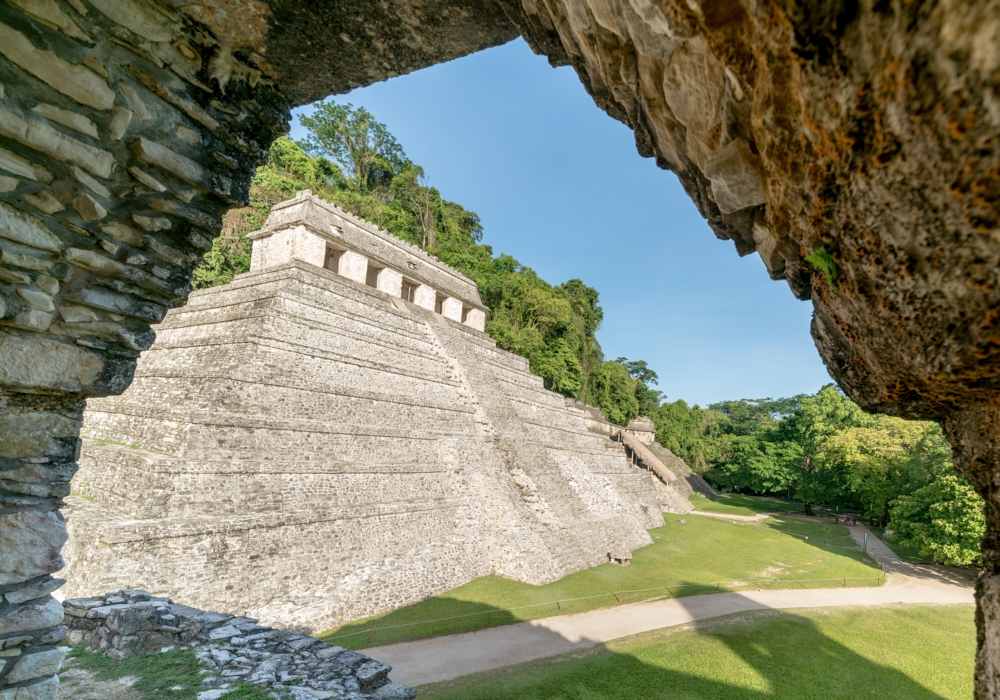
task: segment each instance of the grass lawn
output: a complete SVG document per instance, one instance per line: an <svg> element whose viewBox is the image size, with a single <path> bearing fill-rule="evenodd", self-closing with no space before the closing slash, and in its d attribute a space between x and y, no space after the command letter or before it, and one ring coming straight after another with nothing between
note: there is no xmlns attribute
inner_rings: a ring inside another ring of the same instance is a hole
<svg viewBox="0 0 1000 700"><path fill-rule="evenodd" d="M751 516L758 513L778 513L783 512L804 513L804 504L774 498L737 494L720 494L710 499L700 493L694 493L689 499L697 510L722 514Z"/></svg>
<svg viewBox="0 0 1000 700"><path fill-rule="evenodd" d="M975 643L974 607L966 606L907 606L867 609L834 609L792 613L769 611L739 614L682 627L667 629L626 638L585 651L420 687L420 700L965 700L971 698Z"/></svg>
<svg viewBox="0 0 1000 700"><path fill-rule="evenodd" d="M764 580L766 588L791 587L830 587L846 577L848 586L875 586L881 571L869 561L864 564L859 550L841 548L853 545L845 526L781 517L770 518L762 523L738 524L701 516L664 514L664 526L650 531L655 543L634 552L631 565L623 567L610 563L578 572L546 585L534 586L495 576L482 577L458 588L409 607L350 623L317 636L322 639L353 649L448 634L615 605L620 591L655 589L621 596L624 603L676 594L680 596L714 592L721 581L721 590L744 590L758 587L757 581ZM827 579L819 583L780 583L787 580ZM809 537L809 541L778 532L778 528ZM501 613L502 609L529 605L537 606ZM439 622L423 622L462 615L468 616ZM684 584L671 593L661 587ZM570 600L600 594L598 598L581 601ZM724 585L730 582L748 582L743 585ZM392 629L376 629L420 623Z"/></svg>
<svg viewBox="0 0 1000 700"><path fill-rule="evenodd" d="M98 653L89 652L81 645L72 649L66 658L72 662L65 664L64 672L70 668L79 668L92 672L97 681L113 681L127 677L134 677L138 679L131 687L148 700L194 700L203 689L200 684L204 677L203 668L196 658L193 649L179 650L156 654L146 654L122 661L111 660ZM267 689L240 683L223 696L220 700L273 700L275 696ZM60 698L64 692L60 689Z"/></svg>

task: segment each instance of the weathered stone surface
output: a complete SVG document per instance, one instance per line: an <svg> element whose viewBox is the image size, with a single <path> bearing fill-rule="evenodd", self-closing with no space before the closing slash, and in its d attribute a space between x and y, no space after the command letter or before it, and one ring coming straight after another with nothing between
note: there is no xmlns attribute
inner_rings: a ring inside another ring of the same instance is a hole
<svg viewBox="0 0 1000 700"><path fill-rule="evenodd" d="M71 18L61 11L54 0L10 0L10 4L14 5L26 13L33 16L48 25L56 28L74 38L89 43L93 43L89 36L81 30Z"/></svg>
<svg viewBox="0 0 1000 700"><path fill-rule="evenodd" d="M33 163L5 149L0 148L0 168L17 175L28 178L32 180L48 183L53 180L53 175L43 167Z"/></svg>
<svg viewBox="0 0 1000 700"><path fill-rule="evenodd" d="M46 214L53 214L65 209L64 205L57 199L47 191L42 191L38 193L26 195L25 198L30 204Z"/></svg>
<svg viewBox="0 0 1000 700"><path fill-rule="evenodd" d="M27 303L29 307L38 310L48 312L54 311L55 307L52 301L52 297L42 291L29 288L18 288L17 291L19 296Z"/></svg>
<svg viewBox="0 0 1000 700"><path fill-rule="evenodd" d="M103 79L83 67L72 64L50 51L39 50L21 33L0 22L0 53L13 63L80 103L101 110L110 109L114 103L114 93Z"/></svg>
<svg viewBox="0 0 1000 700"><path fill-rule="evenodd" d="M765 184L760 160L750 149L749 143L743 139L736 139L713 151L704 162L703 172L711 183L715 200L723 214L729 214L749 207L766 204Z"/></svg>
<svg viewBox="0 0 1000 700"><path fill-rule="evenodd" d="M25 587L10 591L4 596L8 604L15 605L19 605L35 599L41 598L55 591L65 583L65 579L49 577L31 584ZM8 473L4 473L4 478L9 478Z"/></svg>
<svg viewBox="0 0 1000 700"><path fill-rule="evenodd" d="M113 156L107 152L88 145L66 135L41 121L25 118L12 111L0 107L0 134L11 138L52 157L79 165L97 176L108 178L115 164Z"/></svg>
<svg viewBox="0 0 1000 700"><path fill-rule="evenodd" d="M40 337L16 336L0 331L0 384L11 387L40 388L68 391L84 391L98 379L104 366L100 357L89 351L58 341ZM4 437L0 435L0 445L4 444Z"/></svg>
<svg viewBox="0 0 1000 700"><path fill-rule="evenodd" d="M29 632L53 627L60 624L64 616L61 604L56 599L51 599L44 603L34 604L15 607L4 611L0 616L0 635L14 634L20 632Z"/></svg>
<svg viewBox="0 0 1000 700"><path fill-rule="evenodd" d="M97 127L94 122L82 115L72 111L59 108L53 105L43 103L36 106L32 109L33 112L52 121L62 124L88 136L95 139L99 138Z"/></svg>
<svg viewBox="0 0 1000 700"><path fill-rule="evenodd" d="M108 188L78 167L74 165L70 167L70 172L77 181L89 188L92 192L105 199L111 198L111 193Z"/></svg>
<svg viewBox="0 0 1000 700"><path fill-rule="evenodd" d="M73 202L73 206L85 221L93 221L102 219L107 215L107 211L103 206L87 193L81 193Z"/></svg>
<svg viewBox="0 0 1000 700"><path fill-rule="evenodd" d="M172 34L158 22L154 15L134 0L90 0L92 5L109 18L127 28L136 34L148 40L159 42L168 41L173 38Z"/></svg>
<svg viewBox="0 0 1000 700"><path fill-rule="evenodd" d="M147 653L154 653L185 646L197 647L196 655L210 673L203 682L199 698L219 698L229 692L226 688L235 683L247 683L271 689L283 697L288 693L309 699L350 697L355 700L414 700L417 691L387 680L392 667L354 652L289 631L281 631L258 625L256 619L210 612L203 612L139 590L125 590L99 597L66 600L65 604L70 640L84 644L90 650L120 660Z"/></svg>
<svg viewBox="0 0 1000 700"><path fill-rule="evenodd" d="M0 690L0 700L56 700L58 693L59 680L57 676L53 676L41 682L17 688L6 689Z"/></svg>
<svg viewBox="0 0 1000 700"><path fill-rule="evenodd" d="M204 168L194 161L160 144L140 136L132 145L132 150L141 158L147 162L156 165L186 181L196 184L205 184L207 177Z"/></svg>
<svg viewBox="0 0 1000 700"><path fill-rule="evenodd" d="M0 514L0 585L14 584L57 571L65 565L59 551L67 538L65 521L58 512L25 511L5 514Z"/></svg>
<svg viewBox="0 0 1000 700"><path fill-rule="evenodd" d="M5 203L0 202L0 236L20 243L47 251L60 252L63 247L61 240L45 226L43 222L36 217L20 211Z"/></svg>
<svg viewBox="0 0 1000 700"><path fill-rule="evenodd" d="M38 652L22 656L16 663L4 679L9 684L24 682L36 678L54 675L59 669L68 649L62 648Z"/></svg>

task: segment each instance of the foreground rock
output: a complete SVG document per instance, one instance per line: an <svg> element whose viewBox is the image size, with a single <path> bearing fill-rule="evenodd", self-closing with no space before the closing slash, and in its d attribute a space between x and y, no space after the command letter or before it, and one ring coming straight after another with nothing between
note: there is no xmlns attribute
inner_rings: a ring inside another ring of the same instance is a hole
<svg viewBox="0 0 1000 700"><path fill-rule="evenodd" d="M417 691L388 680L391 666L365 656L292 631L271 629L257 624L257 620L223 613L202 611L136 590L122 590L99 597L73 599L63 602L70 645L84 644L89 651L102 653L109 658L123 660L140 654L165 652L180 648L199 647L195 654L208 670L198 700L217 700L240 682L290 693L298 700L325 698L351 700L411 700Z"/></svg>

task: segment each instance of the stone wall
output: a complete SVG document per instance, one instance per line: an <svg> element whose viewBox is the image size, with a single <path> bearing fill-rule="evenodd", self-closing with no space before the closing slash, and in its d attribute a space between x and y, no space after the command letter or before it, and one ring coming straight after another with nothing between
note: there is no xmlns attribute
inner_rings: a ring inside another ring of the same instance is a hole
<svg viewBox="0 0 1000 700"><path fill-rule="evenodd" d="M54 646L62 637L60 605L50 596L62 581L50 575L64 565L59 551L67 536L60 509L76 467L84 397L121 392L130 382L136 357L154 341L149 326L188 292L190 272L210 246L224 211L245 199L253 167L263 161L272 138L286 131L288 108L269 77L221 44L208 27L175 11L171 5L121 0L16 0L0 5L0 699L52 700L59 682L54 675L63 652Z"/></svg>
<svg viewBox="0 0 1000 700"><path fill-rule="evenodd" d="M157 329L158 342L141 358L132 387L120 397L90 401L83 432L87 437L75 486L82 498L70 498L67 579L71 596L126 586L166 593L182 591L192 604L254 615L270 624L324 628L417 601L490 573L538 584L605 561L609 551L632 550L651 542L645 529L661 524L659 500L648 473L629 464L620 446L588 431L580 414L528 372L527 360L499 349L487 335L438 314L316 266L295 262L239 276L231 285L192 293L186 306L172 311Z"/></svg>
<svg viewBox="0 0 1000 700"><path fill-rule="evenodd" d="M292 700L336 699L349 697L353 700L411 700L417 695L415 690L388 680L391 666L365 656L295 632L274 630L258 624L256 619L200 610L139 590L120 590L99 596L68 600L63 603L69 645L82 645L88 650L118 660L179 649L197 648L196 657L204 664L206 673L196 700L216 700L237 684L244 683L291 695Z"/></svg>

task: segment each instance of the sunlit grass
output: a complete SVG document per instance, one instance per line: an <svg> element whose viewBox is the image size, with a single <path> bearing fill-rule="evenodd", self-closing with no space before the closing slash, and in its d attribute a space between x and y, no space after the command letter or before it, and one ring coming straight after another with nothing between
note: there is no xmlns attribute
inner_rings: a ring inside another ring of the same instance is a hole
<svg viewBox="0 0 1000 700"><path fill-rule="evenodd" d="M695 493L689 498L696 510L715 513L735 515L750 516L759 513L778 513L783 512L804 513L804 504L771 498L739 494L721 494L711 499L699 493Z"/></svg>
<svg viewBox="0 0 1000 700"><path fill-rule="evenodd" d="M661 630L615 641L589 651L547 659L419 688L421 700L967 700L971 698L975 643L974 607L970 605L848 609L790 613L775 611L744 613L680 628Z"/></svg>
<svg viewBox="0 0 1000 700"><path fill-rule="evenodd" d="M829 523L802 522L794 518L772 518L760 523L733 523L701 516L666 515L664 526L650 531L654 543L633 553L631 566L607 564L578 572L546 585L534 586L495 576L484 577L415 605L341 626L317 636L351 649L466 631L620 604L618 592L623 603L666 596L683 596L731 590L816 587L877 585L881 571L869 561L863 562L860 551L843 548L853 546L846 527ZM778 527L802 536L796 537L777 531ZM459 619L425 622L465 615ZM630 594L626 591L654 589ZM519 606L537 606L508 611ZM600 596L583 600L571 599Z"/></svg>

